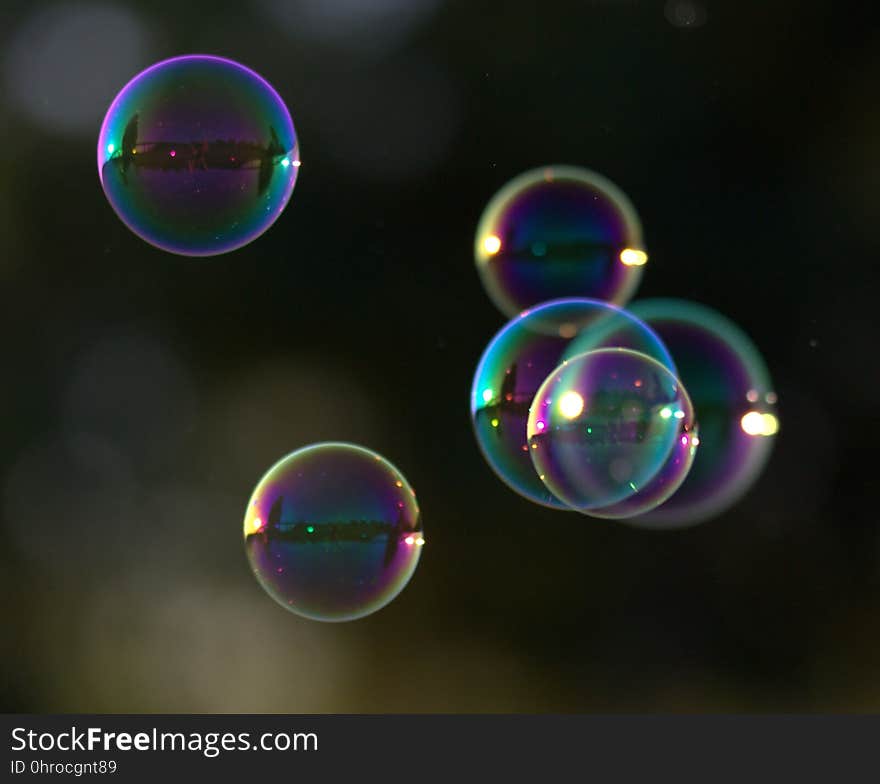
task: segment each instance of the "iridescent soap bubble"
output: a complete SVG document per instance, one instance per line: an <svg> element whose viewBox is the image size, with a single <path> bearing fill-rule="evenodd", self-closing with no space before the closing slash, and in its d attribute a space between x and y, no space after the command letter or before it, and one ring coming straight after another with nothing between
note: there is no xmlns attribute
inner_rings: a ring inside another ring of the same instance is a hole
<svg viewBox="0 0 880 784"><path fill-rule="evenodd" d="M486 348L476 369L470 394L470 411L477 441L489 466L511 488L531 501L558 509L567 509L566 505L555 497L538 477L529 457L526 430L529 407L543 381L566 357L571 346L588 344L593 348L621 347L636 350L654 358L668 368L674 369L671 358L662 342L650 328L625 311L598 300L572 298L549 302L522 313L499 331Z"/></svg>
<svg viewBox="0 0 880 784"><path fill-rule="evenodd" d="M403 475L391 463L369 449L346 443L329 442L312 445L293 452L270 468L253 492L244 519L245 549L255 576L267 593L286 609L308 618L324 621L347 621L367 616L391 602L407 584L418 563L424 540L416 494Z"/></svg>
<svg viewBox="0 0 880 784"><path fill-rule="evenodd" d="M475 238L475 261L485 289L497 307L509 317L541 302L564 297L588 297L623 305L631 298L639 282L647 256L644 250L640 221L627 196L615 185L597 173L573 166L551 166L529 171L513 179L490 200L480 219Z"/></svg>
<svg viewBox="0 0 880 784"><path fill-rule="evenodd" d="M681 378L691 396L700 426L702 443L690 472L680 489L660 508L627 522L646 527L682 527L702 522L720 514L741 499L760 475L769 457L779 426L777 409L778 399L763 357L748 336L730 320L706 306L678 299L653 299L632 303L632 309L661 335L673 356Z"/></svg>
<svg viewBox="0 0 880 784"><path fill-rule="evenodd" d="M97 153L99 175L108 201L125 224L142 239L164 250L187 256L210 256L234 250L254 240L274 223L291 197L300 164L298 140L290 115L278 93L259 75L237 62L214 56L194 55L174 58L155 64L135 77L119 92L107 112L99 135Z"/></svg>
<svg viewBox="0 0 880 784"><path fill-rule="evenodd" d="M599 349L567 360L548 376L537 392L529 414L527 428L529 453L539 478L554 496L571 508L587 513L598 509L610 517L625 516L629 511L607 509L646 491L657 504L669 496L678 485L664 480L662 494L651 483L679 453L689 464L698 441L692 404L681 382L660 362L642 353L626 349ZM677 469L671 472L680 482L686 473Z"/></svg>

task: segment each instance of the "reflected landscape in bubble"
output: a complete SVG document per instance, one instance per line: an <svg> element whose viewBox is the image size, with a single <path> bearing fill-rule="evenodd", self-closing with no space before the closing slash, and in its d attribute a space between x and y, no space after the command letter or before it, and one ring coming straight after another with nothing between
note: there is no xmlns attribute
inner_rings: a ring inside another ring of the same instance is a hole
<svg viewBox="0 0 880 784"><path fill-rule="evenodd" d="M327 442L301 448L276 463L258 483L248 504L244 522L245 549L255 577L270 596L288 610L316 621L349 621L372 614L392 601L405 586L416 569L425 540L414 490L396 468L375 452L352 444Z"/></svg>
<svg viewBox="0 0 880 784"><path fill-rule="evenodd" d="M178 57L155 64L133 78L117 95L107 112L99 135L97 152L99 177L109 202L122 221L140 238L166 251L187 256L209 256L232 251L253 241L276 221L291 197L300 164L298 139L289 112L277 92L257 73L234 61L204 54Z"/></svg>

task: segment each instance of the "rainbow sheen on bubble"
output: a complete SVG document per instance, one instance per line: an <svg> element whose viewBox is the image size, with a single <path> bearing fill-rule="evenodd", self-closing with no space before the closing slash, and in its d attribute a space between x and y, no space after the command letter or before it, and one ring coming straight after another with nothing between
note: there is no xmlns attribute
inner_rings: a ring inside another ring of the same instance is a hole
<svg viewBox="0 0 880 784"><path fill-rule="evenodd" d="M565 297L588 297L624 306L638 286L647 257L644 249L640 221L629 199L616 185L597 173L574 166L549 166L525 172L506 184L489 202L480 219L475 238L475 260L483 285L495 305L508 317L542 302Z"/></svg>
<svg viewBox="0 0 880 784"><path fill-rule="evenodd" d="M626 519L641 515L663 504L677 492L691 471L695 456L701 443L698 424L695 423L673 443L672 449L650 480L638 487L637 491L623 500L611 505L584 511L588 516L607 519Z"/></svg>
<svg viewBox="0 0 880 784"><path fill-rule="evenodd" d="M681 382L660 362L640 352L619 348L600 349L568 359L548 376L535 395L527 423L529 453L538 476L552 494L569 507L585 513L600 509L607 517L625 516L628 510L608 510L643 492L655 492L651 483L683 447L689 463L695 447L696 425L690 400ZM677 485L666 483L657 504L674 491Z"/></svg>
<svg viewBox="0 0 880 784"><path fill-rule="evenodd" d="M268 594L285 608L306 618L323 621L349 621L372 614L392 601L406 585L415 571L425 541L415 492L397 468L375 452L353 444L329 442L312 445L296 451L276 463L258 483L249 501L244 521L245 550L255 577Z"/></svg>
<svg viewBox="0 0 880 784"><path fill-rule="evenodd" d="M121 220L138 236L160 249L187 256L209 256L236 250L257 238L276 221L291 197L300 164L298 140L290 114L280 96L260 75L236 62L215 56L189 55L159 62L134 77L118 94L107 111L98 139L97 156L99 176L107 198Z"/></svg>
<svg viewBox="0 0 880 784"><path fill-rule="evenodd" d="M734 505L748 492L763 470L771 453L779 427L778 398L763 358L751 339L734 323L716 311L700 304L676 299L651 299L632 303L632 311L652 326L663 339L673 356L681 378L691 396L700 426L701 445L689 475L676 493L660 507L628 522L640 526L660 528L684 527L700 523L717 516Z"/></svg>
<svg viewBox="0 0 880 784"><path fill-rule="evenodd" d="M499 331L485 349L474 374L470 398L470 411L476 439L488 464L501 480L520 495L536 503L558 509L567 509L567 505L555 497L538 477L529 454L526 430L529 409L536 393L546 378L564 359L570 346L588 338L594 348L620 347L642 352L674 371L671 357L660 339L649 327L627 312L604 302L583 298L569 298L546 303L519 315Z"/></svg>

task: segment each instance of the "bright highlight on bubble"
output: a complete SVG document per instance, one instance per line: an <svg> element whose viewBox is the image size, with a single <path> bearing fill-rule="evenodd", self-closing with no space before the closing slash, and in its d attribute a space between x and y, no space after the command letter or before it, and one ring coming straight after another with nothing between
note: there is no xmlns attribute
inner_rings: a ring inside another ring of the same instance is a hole
<svg viewBox="0 0 880 784"><path fill-rule="evenodd" d="M488 255L494 255L501 249L501 241L496 235L488 235L483 242L483 248Z"/></svg>
<svg viewBox="0 0 880 784"><path fill-rule="evenodd" d="M630 348L643 352L669 368L674 367L668 352L660 340L648 327L625 311L601 301L571 298L543 304L521 314L506 325L493 339L484 352L474 376L470 401L472 422L478 443L488 464L504 483L529 500L555 509L566 509L565 504L554 496L539 478L530 459L526 431L529 408L541 383L571 354L608 346ZM585 400L574 395L563 400L561 404L572 417L578 417ZM536 429L542 429L545 423L537 422Z"/></svg>
<svg viewBox="0 0 880 784"><path fill-rule="evenodd" d="M644 251L627 248L620 252L620 261L627 266L642 266L646 263L648 258L646 253Z"/></svg>
<svg viewBox="0 0 880 784"><path fill-rule="evenodd" d="M559 401L559 407L560 411L565 418L574 419L582 413L584 406L584 400L576 391L569 391L562 395ZM544 429L543 420L538 420L542 423L539 427L536 423L536 428L539 432Z"/></svg>
<svg viewBox="0 0 880 784"><path fill-rule="evenodd" d="M643 248L641 225L635 210L627 197L616 185L597 173L573 166L553 166L529 171L513 179L490 200L480 219L475 238L475 261L485 289L494 303L506 316L511 317L532 306L562 297L587 297L622 305L630 299L638 285L647 256Z"/></svg>
<svg viewBox="0 0 880 784"><path fill-rule="evenodd" d="M276 221L291 197L300 163L298 141L291 117L281 97L262 77L239 63L215 56L195 55L178 57L155 64L133 78L116 97L105 115L98 139L98 170L104 192L120 219L138 236L162 250L189 256L208 256L232 251L253 241Z"/></svg>
<svg viewBox="0 0 880 784"><path fill-rule="evenodd" d="M392 601L407 584L415 570L425 541L414 491L399 471L380 455L362 447L344 443L322 443L299 449L272 466L254 489L244 521L245 549L255 577L268 594L286 609L313 620L348 621L369 615Z"/></svg>
<svg viewBox="0 0 880 784"><path fill-rule="evenodd" d="M743 415L741 422L741 427L744 433L750 436L771 436L776 434L779 428L778 419L772 414L755 411L751 411Z"/></svg>

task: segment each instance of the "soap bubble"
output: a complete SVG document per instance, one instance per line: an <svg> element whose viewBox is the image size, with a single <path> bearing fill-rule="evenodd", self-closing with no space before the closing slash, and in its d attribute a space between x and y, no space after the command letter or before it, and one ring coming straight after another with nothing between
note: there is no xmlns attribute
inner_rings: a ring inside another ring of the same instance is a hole
<svg viewBox="0 0 880 784"><path fill-rule="evenodd" d="M106 196L123 222L142 239L164 250L188 256L210 256L234 250L254 240L275 222L291 197L300 164L298 139L288 110L278 94L262 77L239 63L213 56L195 55L178 57L155 64L132 79L119 93L108 110L98 138L98 171Z"/></svg>
<svg viewBox="0 0 880 784"><path fill-rule="evenodd" d="M285 608L310 619L326 621L347 621L367 616L391 602L407 584L417 565L424 540L419 509L413 489L395 467L372 450L346 443L327 442L300 448L274 465L259 482L250 499L244 521L245 549L255 576L267 593Z"/></svg>
<svg viewBox="0 0 880 784"><path fill-rule="evenodd" d="M523 313L508 323L492 340L484 351L474 375L470 398L470 411L477 441L489 466L508 486L529 500L555 509L567 509L566 505L556 498L537 476L528 453L526 429L529 407L543 381L567 356L572 346L597 348L620 347L636 350L652 357L668 368L674 369L671 358L662 342L652 330L626 311L596 300L571 298L546 303Z"/></svg>
<svg viewBox="0 0 880 784"><path fill-rule="evenodd" d="M633 303L632 310L660 334L673 356L681 379L691 396L700 426L702 444L687 478L675 495L658 508L628 522L645 527L682 527L702 522L720 514L741 499L759 477L769 457L779 428L778 397L761 354L745 333L726 317L703 305L676 299L651 299Z"/></svg>
<svg viewBox="0 0 880 784"><path fill-rule="evenodd" d="M639 282L648 255L644 252L640 221L627 196L615 185L597 173L573 166L552 166L529 171L513 179L490 200L480 219L475 238L475 261L485 289L497 307L509 318L538 303L562 297L590 297L623 306L631 298Z"/></svg>
<svg viewBox="0 0 880 784"><path fill-rule="evenodd" d="M537 392L529 413L527 429L529 453L539 477L555 497L577 511L603 510L645 492L659 504L678 487L674 482L662 481L664 493L657 493L653 481L669 462L684 458L689 466L698 440L691 401L681 382L660 362L642 353L627 349L613 348L594 351L567 359L547 377ZM676 469L673 473L681 481L687 473ZM618 516L617 510L605 511L605 516Z"/></svg>

